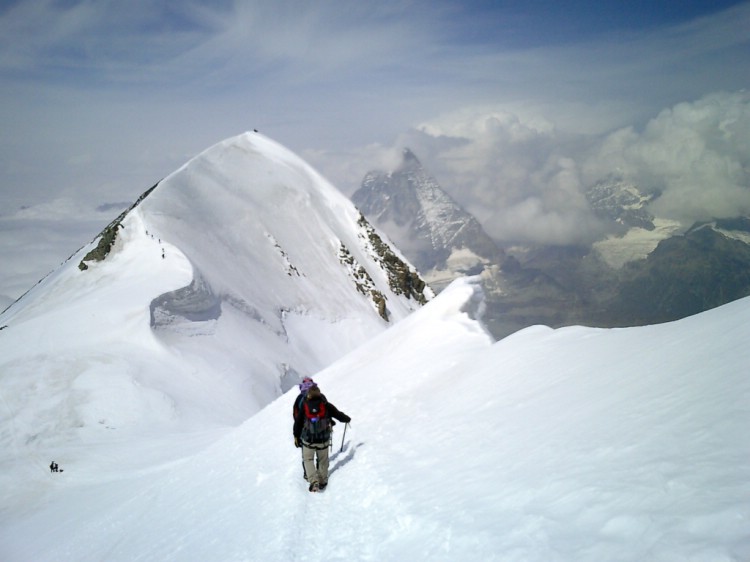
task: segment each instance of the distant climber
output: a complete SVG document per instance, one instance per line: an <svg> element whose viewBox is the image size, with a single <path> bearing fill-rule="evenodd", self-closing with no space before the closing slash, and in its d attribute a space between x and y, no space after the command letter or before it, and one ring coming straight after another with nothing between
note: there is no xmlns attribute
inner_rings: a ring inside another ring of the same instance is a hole
<svg viewBox="0 0 750 562"><path fill-rule="evenodd" d="M50 465L50 468L51 472L59 472L59 465L54 461L52 461Z"/></svg>
<svg viewBox="0 0 750 562"><path fill-rule="evenodd" d="M352 419L327 401L316 384L312 383L308 390L299 410L295 413L295 419L293 431L295 446L301 448L306 479L310 483L309 492L317 492L326 488L328 483L329 453L328 449L330 444L333 418L344 423L349 423Z"/></svg>

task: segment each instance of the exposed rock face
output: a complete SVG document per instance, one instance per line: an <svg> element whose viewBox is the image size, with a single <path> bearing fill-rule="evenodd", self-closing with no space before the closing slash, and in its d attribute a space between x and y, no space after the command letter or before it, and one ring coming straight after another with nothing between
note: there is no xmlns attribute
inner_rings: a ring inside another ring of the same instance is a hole
<svg viewBox="0 0 750 562"><path fill-rule="evenodd" d="M485 232L477 220L463 209L444 192L436 180L426 171L413 153L405 148L401 165L393 172L372 171L366 175L359 190L353 194L352 200L362 213L387 234L409 258L431 284L440 286L458 276L482 271L485 265L502 261L504 254Z"/></svg>
<svg viewBox="0 0 750 562"><path fill-rule="evenodd" d="M361 211L383 230L423 273L426 280L437 290L461 275L481 273L488 306L483 320L498 339L532 324L545 324L554 327L577 324L607 327L640 325L675 320L750 295L750 220L746 216L697 224L683 234L678 223L654 216L647 207L660 193L647 193L632 182L614 175L597 182L586 191L587 202L611 235L590 246L516 246L503 249L486 235L479 222L453 202L411 152L405 149L402 163L394 172L369 172L352 198Z"/></svg>
<svg viewBox="0 0 750 562"><path fill-rule="evenodd" d="M97 261L103 261L112 249L116 240L118 231L122 226L123 219L149 195L158 185L157 183L141 195L132 206L122 213L101 232L98 237L99 239L97 246L85 255L78 266L82 272L88 269L86 262Z"/></svg>
<svg viewBox="0 0 750 562"><path fill-rule="evenodd" d="M627 228L637 227L649 230L654 230L654 217L647 209L647 204L654 199L655 195L644 195L636 185L615 177L596 182L586 193L586 197L591 207L598 216L612 221Z"/></svg>
<svg viewBox="0 0 750 562"><path fill-rule="evenodd" d="M750 220L742 217L695 225L682 235L671 235L653 244L653 248L640 259L632 259L619 268L612 268L596 250L586 247L541 247L530 249L518 261L513 256L506 261L503 268L505 283L503 292L493 293L488 300L487 320L497 337L535 323L541 323L555 327L577 324L605 327L637 326L676 320L750 295Z"/></svg>
<svg viewBox="0 0 750 562"><path fill-rule="evenodd" d="M732 233L750 235L749 220L744 217L733 220L719 221L694 226L682 236L674 236L661 242L646 259L629 263L620 274L620 287L617 295L610 304L611 313L621 324L630 325L664 322L692 315L746 296L750 293L750 246ZM718 226L722 225L731 227L724 232Z"/></svg>

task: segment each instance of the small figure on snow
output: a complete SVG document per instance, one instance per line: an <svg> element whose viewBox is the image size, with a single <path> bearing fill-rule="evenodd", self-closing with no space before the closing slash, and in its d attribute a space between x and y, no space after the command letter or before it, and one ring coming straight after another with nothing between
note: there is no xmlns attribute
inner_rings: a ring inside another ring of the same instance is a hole
<svg viewBox="0 0 750 562"><path fill-rule="evenodd" d="M59 465L54 461L52 461L50 465L50 468L51 472L59 472Z"/></svg>
<svg viewBox="0 0 750 562"><path fill-rule="evenodd" d="M295 414L295 419L293 431L295 446L302 448L303 464L310 491L315 492L326 488L328 482L329 450L333 418L344 423L349 423L352 419L327 401L316 384L312 383L305 396L300 408Z"/></svg>

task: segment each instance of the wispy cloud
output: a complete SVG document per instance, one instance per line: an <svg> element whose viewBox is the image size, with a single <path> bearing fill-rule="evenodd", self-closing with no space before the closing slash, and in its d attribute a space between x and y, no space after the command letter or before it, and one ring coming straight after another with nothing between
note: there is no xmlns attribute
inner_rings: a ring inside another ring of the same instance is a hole
<svg viewBox="0 0 750 562"><path fill-rule="evenodd" d="M388 160L395 147L412 138L421 159L470 204L482 209L492 233L522 236L533 218L567 240L582 236L568 218L596 229L581 209L580 192L570 186L585 183L590 168L582 147L601 146L594 140L630 125L637 141L622 144L620 159L635 168L637 149L647 135L646 124L667 108L698 100L715 91L735 92L748 87L750 64L750 3L721 0L720 9L687 19L655 20L641 27L634 17L618 28L623 12L612 3L598 2L572 10L557 2L502 3L411 0L385 0L381 2L224 0L172 2L96 0L22 0L0 7L0 208L6 216L22 205L32 206L60 198L99 203L130 200L208 145L255 127L306 156L347 193L356 188L367 170ZM485 206L510 202L518 208L515 214ZM642 160L639 165L656 169L660 163ZM656 9L649 5L640 18Z"/></svg>

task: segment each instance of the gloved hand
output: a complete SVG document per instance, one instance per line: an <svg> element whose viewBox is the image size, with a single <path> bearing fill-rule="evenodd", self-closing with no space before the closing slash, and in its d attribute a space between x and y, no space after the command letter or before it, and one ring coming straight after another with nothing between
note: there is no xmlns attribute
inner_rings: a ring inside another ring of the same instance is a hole
<svg viewBox="0 0 750 562"><path fill-rule="evenodd" d="M345 416L346 420L345 418L345 423L350 423L351 421L351 417L347 416Z"/></svg>
<svg viewBox="0 0 750 562"><path fill-rule="evenodd" d="M295 437L294 440L295 447L299 448L303 447L302 446L300 439L301 438Z"/></svg>

